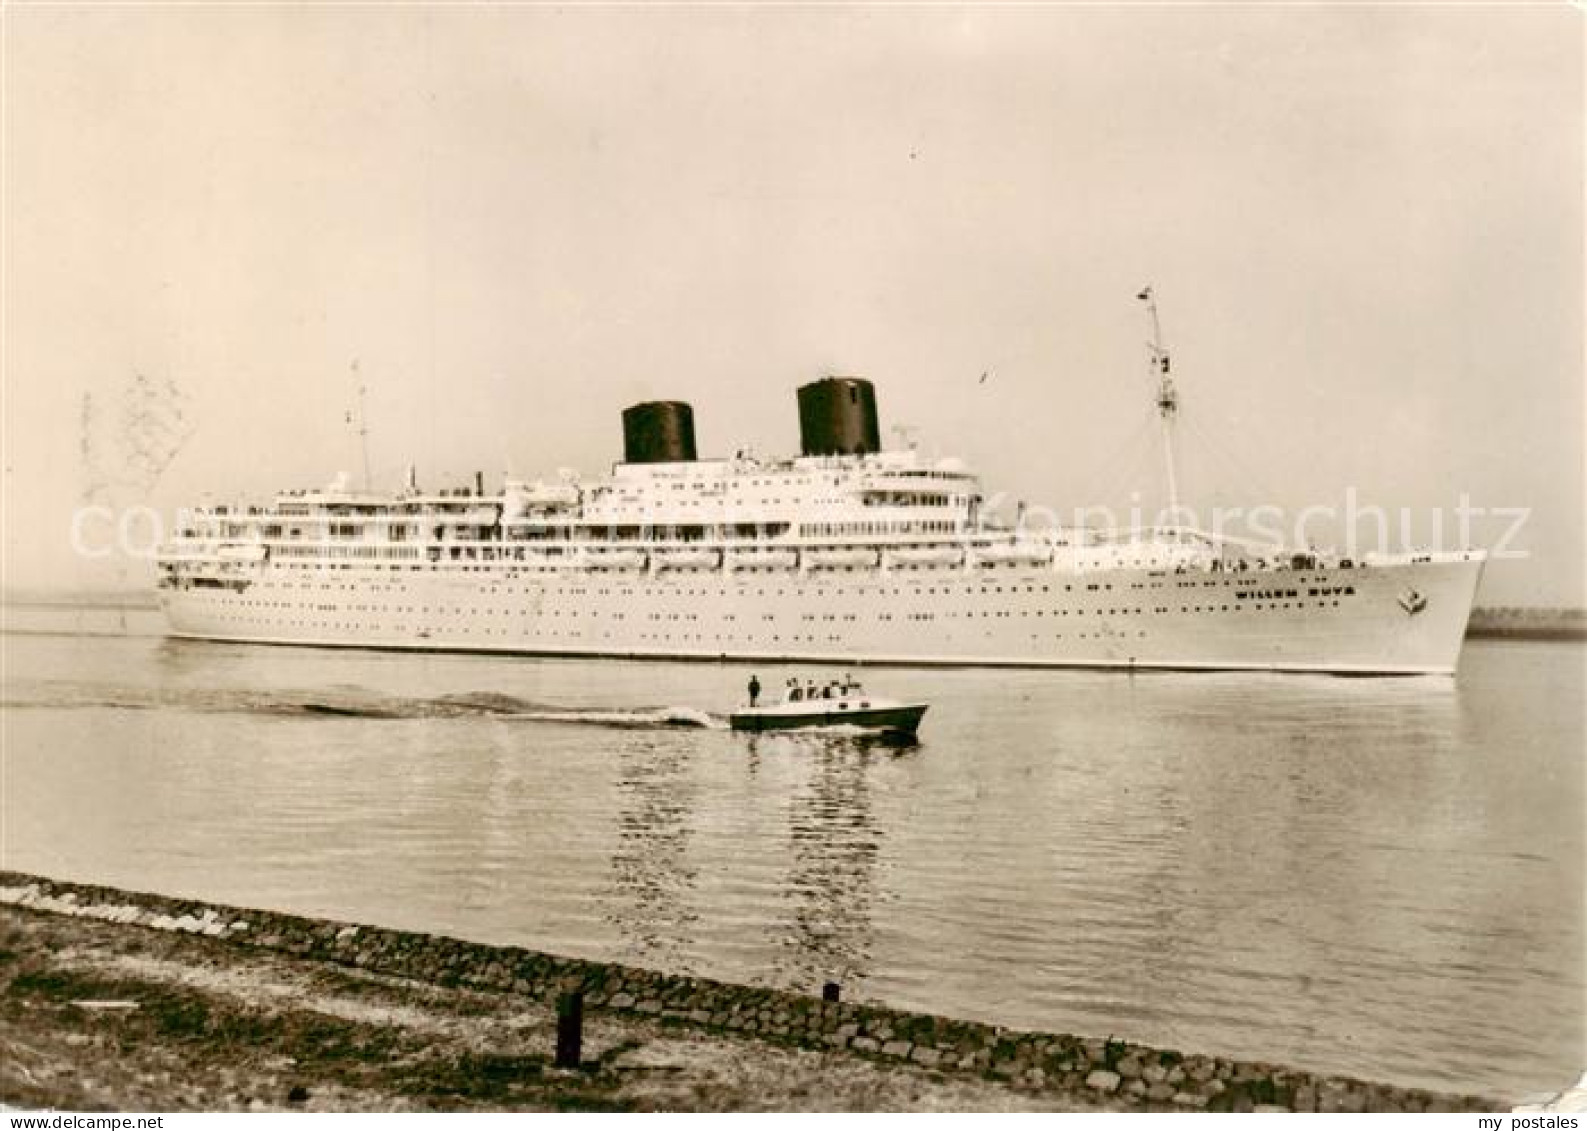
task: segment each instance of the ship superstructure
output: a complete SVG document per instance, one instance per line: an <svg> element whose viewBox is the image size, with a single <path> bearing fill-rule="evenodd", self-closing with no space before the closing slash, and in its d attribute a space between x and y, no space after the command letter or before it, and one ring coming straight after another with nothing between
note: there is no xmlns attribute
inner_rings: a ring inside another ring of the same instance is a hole
<svg viewBox="0 0 1587 1131"><path fill-rule="evenodd" d="M959 461L881 449L874 388L861 378L831 376L799 390L802 455L787 459L696 458L692 409L679 401L638 404L624 413L625 459L597 482L565 474L551 480L426 493L413 480L393 495L353 489L347 484L280 495L266 505L203 508L159 554L159 595L175 636L282 644L656 658L1402 673L1453 673L1485 556L1479 551L1368 556L1361 560L1256 548L1189 529L1036 531L997 524L984 512L980 480Z"/></svg>

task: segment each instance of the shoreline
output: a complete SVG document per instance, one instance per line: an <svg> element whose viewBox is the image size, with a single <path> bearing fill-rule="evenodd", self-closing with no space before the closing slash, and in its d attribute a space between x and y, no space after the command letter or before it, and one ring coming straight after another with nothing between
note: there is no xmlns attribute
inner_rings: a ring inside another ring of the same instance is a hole
<svg viewBox="0 0 1587 1131"><path fill-rule="evenodd" d="M89 1062L102 1075L111 1069L92 1051L124 1025L149 1066L85 1099L122 1107L181 1107L328 1104L357 1108L697 1110L928 1110L1503 1111L1509 1104L1495 1097L1455 1095L1066 1034L1019 1031L973 1022L565 957L426 934L242 908L0 871L4 1025L24 1016L44 1044L30 1070L8 1036L3 1045L24 1076L77 1079ZM553 1070L549 1055L558 995L582 991L591 1060L580 1070ZM312 987L330 985L361 1005L332 1007L353 1029L327 1044L314 1022L326 1009L271 1011L270 1002L309 1000ZM217 1041L223 1092L190 1097L159 1064L203 1055ZM74 1096L2 1077L5 1101L45 1105ZM225 1040L238 1033L258 1038L229 1049Z"/></svg>

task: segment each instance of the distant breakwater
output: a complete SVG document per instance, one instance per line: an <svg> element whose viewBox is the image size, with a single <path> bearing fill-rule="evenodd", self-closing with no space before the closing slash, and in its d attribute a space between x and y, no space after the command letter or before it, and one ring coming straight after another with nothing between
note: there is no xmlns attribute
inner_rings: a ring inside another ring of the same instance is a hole
<svg viewBox="0 0 1587 1131"><path fill-rule="evenodd" d="M1587 640L1587 609L1511 607L1480 607L1474 610L1468 624L1467 637L1479 639L1488 638L1526 640Z"/></svg>
<svg viewBox="0 0 1587 1131"><path fill-rule="evenodd" d="M588 1009L816 1049L841 1049L883 1061L908 1062L936 1071L969 1073L1006 1081L1012 1088L1105 1096L1145 1108L1238 1111L1396 1112L1504 1110L1504 1103L1493 1098L1451 1095L1310 1073L1286 1067L1161 1050L1117 1040L1033 1032L741 985L431 935L67 882L0 870L0 904L219 939L226 943L440 985L520 995L549 1005L569 990L581 991Z"/></svg>

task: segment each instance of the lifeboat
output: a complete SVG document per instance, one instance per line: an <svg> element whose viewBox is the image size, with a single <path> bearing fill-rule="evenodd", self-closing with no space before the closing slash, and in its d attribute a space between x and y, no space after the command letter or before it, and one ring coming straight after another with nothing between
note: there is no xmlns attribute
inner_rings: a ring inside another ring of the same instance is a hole
<svg viewBox="0 0 1587 1131"><path fill-rule="evenodd" d="M579 487L571 482L549 483L538 481L532 484L509 482L503 492L503 515L508 520L522 519L534 512L557 510L575 507L580 499Z"/></svg>
<svg viewBox="0 0 1587 1131"><path fill-rule="evenodd" d="M813 569L824 569L874 567L878 560L877 551L860 548L833 548L835 549L807 550L804 554L804 560L807 567Z"/></svg>
<svg viewBox="0 0 1587 1131"><path fill-rule="evenodd" d="M221 544L216 550L215 556L223 561L246 562L257 562L264 561L268 554L267 547L259 543L243 543L241 544Z"/></svg>
<svg viewBox="0 0 1587 1131"><path fill-rule="evenodd" d="M586 554L582 564L588 568L629 570L634 569L642 569L646 565L647 557L643 551L635 550L609 550L605 551L593 551Z"/></svg>
<svg viewBox="0 0 1587 1131"><path fill-rule="evenodd" d="M761 549L757 550L735 550L728 553L728 568L772 568L791 569L797 565L798 557L796 551L785 549Z"/></svg>
<svg viewBox="0 0 1587 1131"><path fill-rule="evenodd" d="M1006 564L1023 565L1046 564L1052 560L1052 550L1050 546L1028 543L1010 543L982 547L976 550L974 556L977 564L1000 565Z"/></svg>
<svg viewBox="0 0 1587 1131"><path fill-rule="evenodd" d="M714 568L720 563L720 554L717 550L697 549L656 550L652 555L652 561L656 569L697 569Z"/></svg>
<svg viewBox="0 0 1587 1131"><path fill-rule="evenodd" d="M933 566L956 565L963 561L963 551L950 547L917 547L889 551L885 557L889 566L917 566L922 565Z"/></svg>

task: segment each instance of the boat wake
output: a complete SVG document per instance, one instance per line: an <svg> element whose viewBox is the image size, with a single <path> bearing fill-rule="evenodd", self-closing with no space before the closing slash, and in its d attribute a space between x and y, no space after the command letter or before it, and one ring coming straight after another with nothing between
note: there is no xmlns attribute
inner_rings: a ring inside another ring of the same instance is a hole
<svg viewBox="0 0 1587 1131"><path fill-rule="evenodd" d="M729 721L723 716L691 706L581 707L538 702L496 692L473 692L429 698L407 698L381 695L358 688L340 688L321 691L255 691L220 689L142 689L55 685L47 696L8 696L0 705L7 709L70 709L165 710L380 720L415 720L487 718L510 722L596 726L626 729L686 728L727 730Z"/></svg>
<svg viewBox="0 0 1587 1131"><path fill-rule="evenodd" d="M695 708L676 706L650 709L597 711L593 710L548 709L506 713L502 717L515 721L571 723L634 729L647 729L660 727L728 730L728 721L724 718Z"/></svg>

